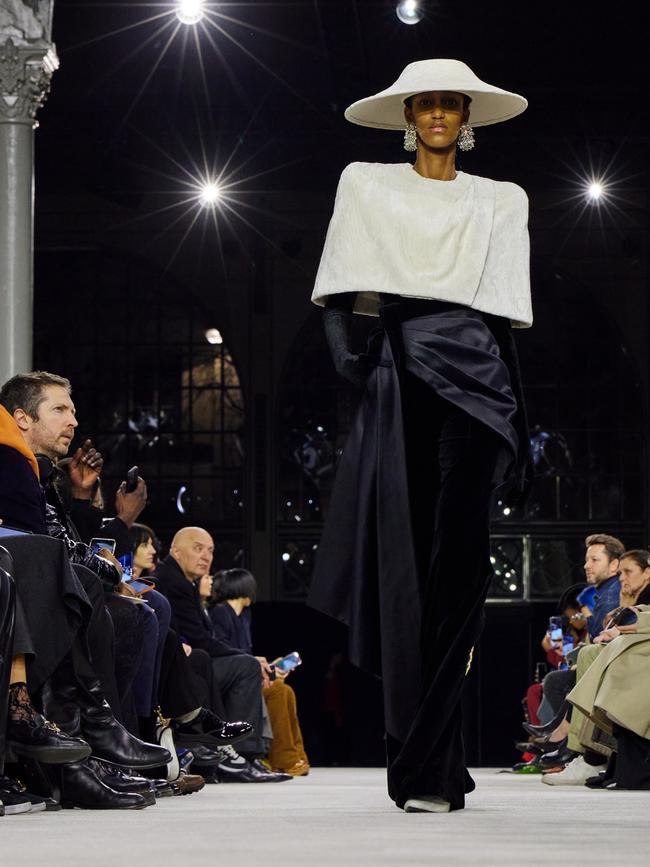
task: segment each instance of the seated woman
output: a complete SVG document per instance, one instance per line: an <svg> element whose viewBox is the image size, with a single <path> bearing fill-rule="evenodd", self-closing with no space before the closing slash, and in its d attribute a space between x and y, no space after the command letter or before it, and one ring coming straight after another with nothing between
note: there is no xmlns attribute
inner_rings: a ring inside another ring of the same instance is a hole
<svg viewBox="0 0 650 867"><path fill-rule="evenodd" d="M627 625L629 620L636 620L636 606L644 606L650 603L650 553L644 549L626 551L620 558L620 606L608 615L609 625L594 639L594 643L583 647L578 655L576 669L576 685L566 698L573 706L568 733L567 746L572 758L563 771L542 780L551 785L574 785L589 782L590 787L597 782L597 775L601 772L600 784L606 783L618 765L610 761L609 767L605 770L606 752L596 745L593 738L593 727L586 724L581 703L571 698L582 694L582 683L591 670L609 650L609 645L623 633L637 632L637 625ZM596 721L597 726L608 734L612 735L612 724L601 725ZM640 688L641 680L630 681L632 692ZM596 716L590 712L586 715L594 722ZM616 643L617 653L622 647L621 643ZM647 780L650 787L650 773Z"/></svg>
<svg viewBox="0 0 650 867"><path fill-rule="evenodd" d="M211 593L209 582L202 578L200 590L203 598L210 598L213 603L209 613L215 637L247 653L252 653L252 647L250 606L254 603L257 588L254 576L248 570L236 568L218 572L215 576ZM273 769L295 776L306 776L310 769L298 720L295 691L286 683L286 675L276 670L276 679L262 691L269 712L273 735L268 757Z"/></svg>
<svg viewBox="0 0 650 867"><path fill-rule="evenodd" d="M568 700L600 728L617 738L617 756L613 776L613 786L617 788L650 790L650 692L646 687L650 665L650 604L641 604L628 609L630 623L624 623L606 630L609 641L602 643L602 650L568 696Z"/></svg>

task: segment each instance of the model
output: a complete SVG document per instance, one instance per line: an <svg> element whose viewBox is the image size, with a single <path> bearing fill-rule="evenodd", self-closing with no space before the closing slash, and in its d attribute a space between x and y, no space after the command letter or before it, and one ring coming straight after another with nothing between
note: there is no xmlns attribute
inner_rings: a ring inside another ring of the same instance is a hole
<svg viewBox="0 0 650 867"><path fill-rule="evenodd" d="M456 151L474 147L474 127L505 121L526 110L526 99L481 81L464 62L435 58L410 64L390 88L351 105L344 114L350 122L385 129L405 129L404 148L416 152L415 164L352 163L342 172L312 300L323 307L326 333L337 370L365 392L341 459L313 578L310 604L349 625L351 661L380 676L383 680L389 795L405 811L445 812L462 808L474 784L466 769L462 742L461 691L482 626L483 606L492 575L489 542L491 500L496 489L506 485L521 489L528 454L525 416L511 328L532 325L526 195L520 187L456 171ZM350 337L353 312L378 316L382 328L371 337L367 353L354 354Z"/></svg>

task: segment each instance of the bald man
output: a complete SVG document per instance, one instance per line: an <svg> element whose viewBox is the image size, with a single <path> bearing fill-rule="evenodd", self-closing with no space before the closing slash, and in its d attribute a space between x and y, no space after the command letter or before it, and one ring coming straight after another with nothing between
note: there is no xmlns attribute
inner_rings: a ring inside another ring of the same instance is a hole
<svg viewBox="0 0 650 867"><path fill-rule="evenodd" d="M266 751L262 737L262 687L266 661L232 648L212 635L210 622L201 604L197 581L211 569L215 545L209 533L200 527L187 527L178 531L172 541L169 555L158 564L155 575L158 589L166 595L171 605L174 627L186 645L206 651L212 658L213 685L222 698L225 719L229 721L245 720L253 725L253 733L237 744L237 751L250 759L246 771L234 761L230 769L227 762L218 766L225 778L254 782L267 781L260 778L264 769L257 760ZM258 773L256 779L245 779L253 769Z"/></svg>

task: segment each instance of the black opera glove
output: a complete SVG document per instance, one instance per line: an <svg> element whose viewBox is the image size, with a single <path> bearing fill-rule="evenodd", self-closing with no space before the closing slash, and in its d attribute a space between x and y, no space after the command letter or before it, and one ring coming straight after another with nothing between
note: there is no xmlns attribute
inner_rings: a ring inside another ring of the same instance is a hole
<svg viewBox="0 0 650 867"><path fill-rule="evenodd" d="M326 336L330 351L337 373L356 387L361 389L365 388L367 378L377 364L377 359L365 353L356 354L351 351L352 310L329 304L324 310L323 318Z"/></svg>

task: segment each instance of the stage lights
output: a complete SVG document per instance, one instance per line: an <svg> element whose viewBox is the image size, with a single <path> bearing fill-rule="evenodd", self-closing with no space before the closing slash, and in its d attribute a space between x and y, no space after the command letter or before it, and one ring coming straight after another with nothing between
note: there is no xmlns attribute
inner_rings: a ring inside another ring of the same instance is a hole
<svg viewBox="0 0 650 867"><path fill-rule="evenodd" d="M401 23L408 25L413 25L418 23L423 19L423 14L419 0L401 0L397 3L396 10L396 14Z"/></svg>
<svg viewBox="0 0 650 867"><path fill-rule="evenodd" d="M204 16L204 0L177 0L176 7L176 16L181 23L187 25L196 25Z"/></svg>
<svg viewBox="0 0 650 867"><path fill-rule="evenodd" d="M207 181L201 185L198 197L199 202L203 207L212 208L218 203L222 196L222 191L218 183L211 181Z"/></svg>
<svg viewBox="0 0 650 867"><path fill-rule="evenodd" d="M591 203L596 204L603 200L605 196L605 185L599 180L593 180L587 184L586 193L587 198Z"/></svg>

